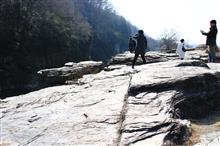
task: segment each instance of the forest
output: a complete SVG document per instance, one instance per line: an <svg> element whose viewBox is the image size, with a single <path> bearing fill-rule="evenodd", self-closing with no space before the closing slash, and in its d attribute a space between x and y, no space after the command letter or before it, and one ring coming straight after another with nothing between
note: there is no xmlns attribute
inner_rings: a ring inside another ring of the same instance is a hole
<svg viewBox="0 0 220 146"><path fill-rule="evenodd" d="M126 51L129 35L136 33L137 28L129 22L123 17L118 15L114 10L108 0L1 0L0 3L0 81L0 96L9 96L32 90L38 87L37 82L38 78L36 72L41 69L59 67L68 61L77 62L85 60L100 60L105 62L112 56L118 53ZM149 38L151 46L153 46L155 39Z"/></svg>

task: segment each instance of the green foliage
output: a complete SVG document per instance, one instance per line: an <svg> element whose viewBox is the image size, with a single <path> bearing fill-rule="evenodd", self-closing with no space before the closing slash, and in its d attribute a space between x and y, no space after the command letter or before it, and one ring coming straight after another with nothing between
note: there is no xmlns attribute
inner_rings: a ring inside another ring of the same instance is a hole
<svg viewBox="0 0 220 146"><path fill-rule="evenodd" d="M88 58L88 53L83 54L72 53L85 48L87 48L87 53L89 49L91 34L91 30L90 26L83 18L79 13L75 12L72 1L66 0L52 0L17 0L13 1L3 0L1 3L1 13L0 22L2 30L5 33L0 33L1 43L1 51L4 56L11 56L14 58L22 56L22 60L30 60L33 65L39 65L43 67L54 66L60 65L69 59L77 61ZM20 64L24 66L27 64ZM15 51L19 51L16 54Z"/></svg>
<svg viewBox="0 0 220 146"><path fill-rule="evenodd" d="M10 88L23 88L27 84L33 84L28 81L32 80L36 75L36 71L43 68L48 68L62 66L65 62L72 61L76 62L89 59L105 61L113 55L119 52L127 50L127 40L132 31L137 30L122 17L115 14L111 6L107 0L1 0L0 3L0 75L1 79L0 88L3 91Z"/></svg>
<svg viewBox="0 0 220 146"><path fill-rule="evenodd" d="M127 43L129 35L132 33L132 29L136 31L137 29L129 23L122 17L115 14L112 8L109 4L107 0L82 0L79 2L78 0L74 0L75 4L84 17L92 27L92 36L93 36L91 40L91 58L94 60L100 60L105 61L111 57L113 55L117 53L122 52L127 50Z"/></svg>
<svg viewBox="0 0 220 146"><path fill-rule="evenodd" d="M119 51L125 51L127 48L127 40L131 32L133 26L122 17L115 14L107 0L52 0L13 0L15 1L1 0L0 5L1 10L0 25L1 31L0 35L1 43L1 57L10 56L17 58L14 56L23 56L35 60L34 65L45 67L53 66L57 66L69 60L74 61L87 60L91 55L94 60L105 60L117 52L115 52L115 45ZM17 49L19 52L13 54Z"/></svg>

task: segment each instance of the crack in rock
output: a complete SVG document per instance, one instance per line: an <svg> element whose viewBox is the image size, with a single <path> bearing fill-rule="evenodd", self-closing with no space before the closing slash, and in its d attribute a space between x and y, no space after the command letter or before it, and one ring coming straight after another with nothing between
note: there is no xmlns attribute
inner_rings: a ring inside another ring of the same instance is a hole
<svg viewBox="0 0 220 146"><path fill-rule="evenodd" d="M38 134L29 140L28 140L26 144L23 145L28 145L38 139L44 135L43 133L47 131L48 129L49 128L45 128L42 132Z"/></svg>
<svg viewBox="0 0 220 146"><path fill-rule="evenodd" d="M99 103L100 103L106 99L104 98L102 99L101 99L98 101L92 103L80 105L74 106L77 107L87 107L95 105Z"/></svg>

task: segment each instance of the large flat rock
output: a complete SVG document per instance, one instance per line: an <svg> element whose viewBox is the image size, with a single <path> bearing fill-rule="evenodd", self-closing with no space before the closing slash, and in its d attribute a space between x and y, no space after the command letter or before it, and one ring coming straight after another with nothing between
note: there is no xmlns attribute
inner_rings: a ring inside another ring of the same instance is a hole
<svg viewBox="0 0 220 146"><path fill-rule="evenodd" d="M151 64L146 66L142 66L136 67L137 73L132 76L127 100L125 116L122 129L121 145L142 145L150 143L151 146L164 145L182 145L186 144L190 137L191 133L191 125L189 120L205 117L219 106L219 98L220 94L219 87L220 75L218 70L219 66L218 64L210 64L210 67L200 61L189 61L174 61ZM211 139L217 139L214 135ZM209 69L215 67L215 70Z"/></svg>
<svg viewBox="0 0 220 146"><path fill-rule="evenodd" d="M114 146L137 145L148 145L152 146L169 145L184 145L188 143L193 129L190 121L204 117L216 110L220 103L220 64L206 64L198 60L175 61L171 60L170 61L136 66L134 70L129 66L125 65L111 65L108 70L95 74L85 75L72 85L66 85L47 88L27 94L1 100L0 110L1 130L0 136L2 145L30 145L34 146L55 145L110 145ZM211 142L218 144L217 139L218 133L214 131L206 133L198 137L200 145L207 143L207 139Z"/></svg>
<svg viewBox="0 0 220 146"><path fill-rule="evenodd" d="M118 142L118 131L120 128L121 122L121 113L124 103L124 98L127 93L130 80L130 76L125 72L113 72L106 76L104 72L97 75L91 75L82 80L83 85L75 85L51 87L24 95L9 98L1 101L1 124L2 124L0 136L4 143L8 143L10 145L31 145L35 146L54 145L76 145L80 144L93 145L93 144L100 145L113 145Z"/></svg>
<svg viewBox="0 0 220 146"><path fill-rule="evenodd" d="M67 63L62 67L59 68L45 69L38 71L38 73L41 79L41 86L44 87L52 86L57 85L62 85L66 83L67 81L71 80L75 80L81 78L82 78L83 75L90 74L94 74L100 72L103 68L104 67L103 62L89 61L82 61L84 62L75 63L71 62Z"/></svg>

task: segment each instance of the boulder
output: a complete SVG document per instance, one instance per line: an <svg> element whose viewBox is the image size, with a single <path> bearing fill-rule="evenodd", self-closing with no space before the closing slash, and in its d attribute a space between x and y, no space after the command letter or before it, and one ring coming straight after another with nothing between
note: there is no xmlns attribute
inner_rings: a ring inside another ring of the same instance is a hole
<svg viewBox="0 0 220 146"><path fill-rule="evenodd" d="M41 80L41 86L46 87L56 85L60 85L65 84L66 81L70 80L74 80L80 78L84 75L88 74L92 74L100 72L103 68L104 67L102 62L89 61L86 61L77 63L70 62L65 64L64 67L50 69L46 69L38 71L39 76L40 74Z"/></svg>

